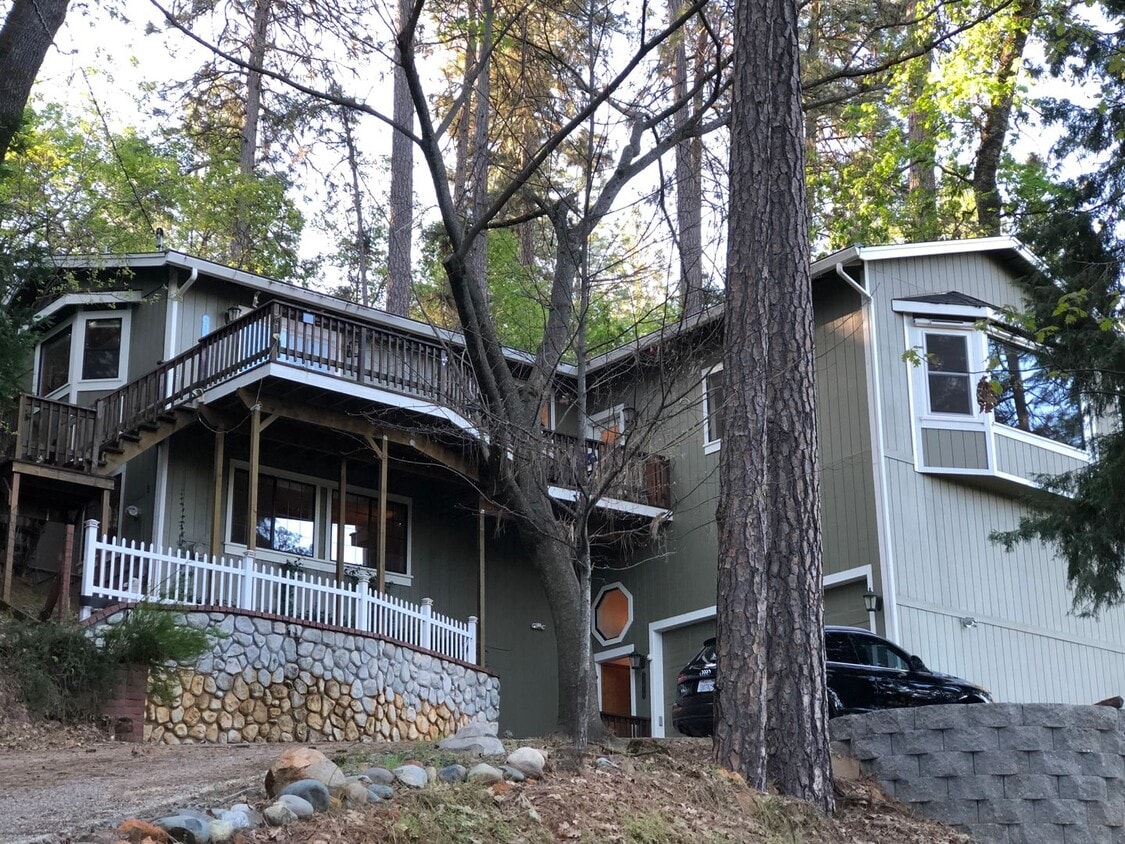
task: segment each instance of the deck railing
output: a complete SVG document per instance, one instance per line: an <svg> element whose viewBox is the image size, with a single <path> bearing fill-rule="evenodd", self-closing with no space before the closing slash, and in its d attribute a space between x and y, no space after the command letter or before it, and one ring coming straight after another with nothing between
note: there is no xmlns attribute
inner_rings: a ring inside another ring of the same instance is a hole
<svg viewBox="0 0 1125 844"><path fill-rule="evenodd" d="M370 591L369 570L361 570L355 583L338 583L332 578L299 571L284 571L256 560L251 552L239 558L188 555L181 551L160 551L145 543L121 542L98 535L98 521L85 522L82 598L123 602L149 601L178 606L215 606L264 613L307 622L314 622L385 637L467 663L477 663L477 617L461 621L435 612L428 597L419 606L393 596Z"/></svg>
<svg viewBox="0 0 1125 844"><path fill-rule="evenodd" d="M5 416L2 433L4 452L18 460L89 471L96 462L98 454L95 445L96 410L25 394L21 396L17 407Z"/></svg>
<svg viewBox="0 0 1125 844"><path fill-rule="evenodd" d="M580 480L606 480L606 496L626 501L644 503L657 507L669 508L671 504L670 468L668 459L660 455L639 453L624 443L609 443L594 439L586 439L580 446L578 438L551 432L545 435L549 451L548 482L570 489L577 489Z"/></svg>
<svg viewBox="0 0 1125 844"><path fill-rule="evenodd" d="M467 415L476 397L476 386L464 364L439 343L408 337L349 320L280 303L270 303L205 336L197 345L97 401L98 446L111 445L121 434L151 423L213 387L268 362L277 362L328 376L428 400Z"/></svg>
<svg viewBox="0 0 1125 844"><path fill-rule="evenodd" d="M19 459L96 473L101 452L118 448L121 438L158 425L173 412L205 394L210 389L265 364L278 363L352 383L375 387L449 408L471 420L479 410L479 395L468 364L456 351L436 342L407 336L355 321L275 302L263 306L208 334L190 349L99 399L93 409L24 395L15 417L6 420L4 454ZM667 457L639 453L624 446L589 439L581 446L576 438L548 432L548 481L572 489L595 473L610 479L608 497L670 508L670 481Z"/></svg>

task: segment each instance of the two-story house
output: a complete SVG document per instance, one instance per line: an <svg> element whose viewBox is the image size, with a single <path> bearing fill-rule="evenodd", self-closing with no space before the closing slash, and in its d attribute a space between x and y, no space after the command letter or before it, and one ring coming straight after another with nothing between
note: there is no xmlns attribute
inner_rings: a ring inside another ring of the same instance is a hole
<svg viewBox="0 0 1125 844"><path fill-rule="evenodd" d="M501 728L531 735L555 724L555 643L548 604L511 528L478 495L475 390L455 333L171 251L69 263L78 282L36 305L43 330L28 389L10 426L5 463L10 485L5 574L57 568L66 527L94 518L111 534L187 556L253 558L268 570L331 582L370 580L379 594L456 619L475 618L474 653L454 656L482 663L501 677ZM1021 303L1017 281L1036 261L1012 238L847 249L813 264L823 502L826 622L871 625L942 669L988 685L998 700L1090 702L1117 693L1125 662L1125 614L1111 612L1099 622L1070 615L1062 565L1044 548L1026 545L1009 554L988 540L989 531L1013 526L1038 473L1057 472L1088 461L1089 421L1052 391L1048 408L1031 389L1010 390L989 410L977 404L978 382L1002 359L1009 379L1029 362L1027 343L1006 328L998 307ZM714 630L717 468L722 446L721 308L591 361L587 378L589 418L581 424L574 410L575 373L563 366L541 417L557 461L547 472L552 495L564 503L573 497L576 474L614 470L598 529L592 630L602 703L617 727L669 734L676 673ZM225 598L217 579L194 582L191 591L108 563L84 587L86 604L106 603L139 589L206 604ZM338 599L314 610L331 623L349 624ZM863 604L871 590L882 606L870 614ZM289 595L287 611L314 612ZM373 631L402 639L402 630Z"/></svg>
<svg viewBox="0 0 1125 844"><path fill-rule="evenodd" d="M1000 701L1091 703L1121 693L1125 669L1125 611L1111 610L1099 620L1072 615L1064 565L1047 547L1025 543L1009 553L988 538L992 531L1013 528L1024 510L1020 497L1037 490L1037 477L1086 465L1095 423L1071 402L1065 386L1037 367L1031 344L1008 326L1001 309L1023 305L1018 280L1036 269L1037 259L1012 237L997 238L845 249L812 265L816 327L817 387L823 505L825 622L871 627L922 656L931 666L985 684ZM724 391L720 351L713 347L695 370L696 412L668 434L677 443L671 470L674 520L662 536L620 567L603 569L595 593L629 607L627 629L595 630L597 659L623 668L637 652L637 670L603 669L603 686L651 719L653 735L675 734L669 717L677 673L714 631L715 599L717 466L723 440L718 415ZM623 375L613 389L629 392L642 380ZM878 610L866 610L864 592L878 596ZM986 385L994 380L1005 386L998 397Z"/></svg>

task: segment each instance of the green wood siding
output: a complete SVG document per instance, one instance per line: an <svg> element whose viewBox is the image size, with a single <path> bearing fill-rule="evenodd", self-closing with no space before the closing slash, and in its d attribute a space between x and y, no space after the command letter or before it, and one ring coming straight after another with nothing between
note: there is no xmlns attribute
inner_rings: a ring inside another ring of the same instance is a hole
<svg viewBox="0 0 1125 844"><path fill-rule="evenodd" d="M1086 461L1053 450L1048 447L1037 445L1010 437L998 431L995 441L997 471L1026 478L1032 480L1038 475L1047 475L1060 474L1087 465Z"/></svg>
<svg viewBox="0 0 1125 844"><path fill-rule="evenodd" d="M943 429L930 429L922 428L922 462L924 466L934 468L987 469L988 464L984 431L970 431Z"/></svg>

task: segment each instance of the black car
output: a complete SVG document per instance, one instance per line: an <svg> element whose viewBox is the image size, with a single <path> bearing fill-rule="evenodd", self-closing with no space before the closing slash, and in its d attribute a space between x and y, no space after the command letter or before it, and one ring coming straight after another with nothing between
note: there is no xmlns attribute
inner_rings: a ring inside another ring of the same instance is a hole
<svg viewBox="0 0 1125 844"><path fill-rule="evenodd" d="M860 628L827 626L825 630L826 659L829 713L830 717L879 709L949 703L977 703L992 702L987 690L959 678L929 670L919 657L911 655L886 639ZM716 662L715 639L708 639L701 650L681 672L677 679L677 694L672 709L674 728L687 735L703 737L712 733Z"/></svg>

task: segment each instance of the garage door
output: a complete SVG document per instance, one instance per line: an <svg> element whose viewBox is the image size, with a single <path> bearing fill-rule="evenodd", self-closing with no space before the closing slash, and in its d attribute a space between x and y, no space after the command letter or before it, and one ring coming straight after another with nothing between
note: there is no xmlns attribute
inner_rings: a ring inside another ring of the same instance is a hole
<svg viewBox="0 0 1125 844"><path fill-rule="evenodd" d="M664 678L664 736L677 736L682 735L672 728L671 709L676 693L676 679L680 671L701 649L705 640L715 636L715 623L713 619L666 631L662 635Z"/></svg>
<svg viewBox="0 0 1125 844"><path fill-rule="evenodd" d="M863 595L867 590L866 580L858 580L824 589L824 620L827 625L845 625L869 628L869 617L864 604Z"/></svg>

